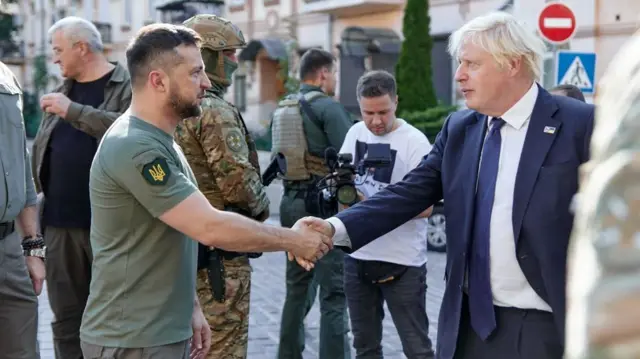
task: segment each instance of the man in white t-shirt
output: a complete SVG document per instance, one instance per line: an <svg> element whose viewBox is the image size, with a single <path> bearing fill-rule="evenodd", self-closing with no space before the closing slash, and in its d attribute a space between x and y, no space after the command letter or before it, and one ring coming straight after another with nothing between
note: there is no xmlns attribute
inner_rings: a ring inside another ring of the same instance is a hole
<svg viewBox="0 0 640 359"><path fill-rule="evenodd" d="M411 359L433 358L434 354L428 332L429 321L426 312L427 217L432 212L430 208L412 220L345 257L344 275L345 279L344 287L347 299L357 358L382 359L382 321L384 316L383 303L386 302L400 337L405 355ZM339 153L352 153L354 165L366 156L367 148L374 144L389 144L391 149L391 163L388 167L369 170L364 176L356 176L355 181L361 200L372 196L379 190L390 184L401 181L404 176L418 165L423 158L431 149L431 144L423 133L395 115L397 105L396 82L392 75L383 71L371 71L360 77L357 86L357 96L363 120L350 128Z"/></svg>

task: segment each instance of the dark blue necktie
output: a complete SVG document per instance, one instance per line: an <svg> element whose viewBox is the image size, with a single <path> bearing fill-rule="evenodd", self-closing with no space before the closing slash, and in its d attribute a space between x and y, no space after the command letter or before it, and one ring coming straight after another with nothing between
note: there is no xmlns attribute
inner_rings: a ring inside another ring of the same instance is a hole
<svg viewBox="0 0 640 359"><path fill-rule="evenodd" d="M490 277L490 224L498 170L501 147L501 141L500 128L506 123L500 118L493 118L491 122L490 129L483 146L476 192L475 203L474 222L468 267L468 290L470 317L472 327L482 340L486 340L496 327L496 322L493 304Z"/></svg>

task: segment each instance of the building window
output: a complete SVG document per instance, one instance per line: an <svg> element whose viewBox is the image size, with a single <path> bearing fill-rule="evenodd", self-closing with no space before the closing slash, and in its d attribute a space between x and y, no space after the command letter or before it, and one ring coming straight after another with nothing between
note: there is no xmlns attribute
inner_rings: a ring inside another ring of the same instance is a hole
<svg viewBox="0 0 640 359"><path fill-rule="evenodd" d="M247 86L246 75L242 74L243 75L239 74L235 76L234 83L234 104L240 112L246 111L247 103Z"/></svg>

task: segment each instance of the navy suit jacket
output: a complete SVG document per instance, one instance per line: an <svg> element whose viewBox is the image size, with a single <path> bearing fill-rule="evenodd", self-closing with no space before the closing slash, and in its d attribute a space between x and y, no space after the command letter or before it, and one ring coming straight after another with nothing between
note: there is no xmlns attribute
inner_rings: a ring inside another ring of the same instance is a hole
<svg viewBox="0 0 640 359"><path fill-rule="evenodd" d="M566 261L568 244L573 223L570 204L578 188L578 167L589 159L589 148L594 119L594 106L571 98L552 95L539 86L539 93L530 120L518 169L514 193L512 220L518 261L530 285L552 308L560 339L564 340ZM354 251L406 222L444 198L447 240L446 287L440 312L438 334L438 359L450 359L454 355L459 327L469 239L471 234L475 192L480 155L487 126L487 116L471 110L463 110L451 114L445 122L431 151L417 168L407 174L401 182L388 186L374 196L337 215L346 228ZM545 127L555 128L555 132L545 131Z"/></svg>

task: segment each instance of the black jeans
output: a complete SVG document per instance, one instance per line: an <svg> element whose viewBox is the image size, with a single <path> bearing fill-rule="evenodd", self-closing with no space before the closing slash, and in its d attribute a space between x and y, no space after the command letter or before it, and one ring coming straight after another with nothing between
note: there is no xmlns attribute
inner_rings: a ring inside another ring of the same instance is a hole
<svg viewBox="0 0 640 359"><path fill-rule="evenodd" d="M345 278L344 286L348 304L356 354L356 359L383 359L382 338L384 311L383 304L386 302L399 335L405 356L409 359L429 359L434 358L432 343L428 335L429 329L429 323L426 311L426 265L418 267L410 267L398 278L390 282L375 284L365 281L360 274L358 267L359 260L345 256L344 274Z"/></svg>

